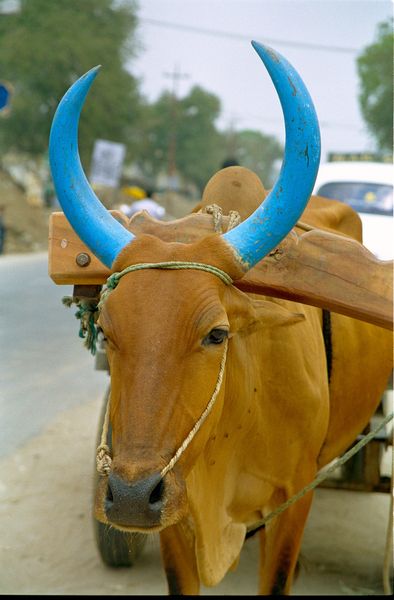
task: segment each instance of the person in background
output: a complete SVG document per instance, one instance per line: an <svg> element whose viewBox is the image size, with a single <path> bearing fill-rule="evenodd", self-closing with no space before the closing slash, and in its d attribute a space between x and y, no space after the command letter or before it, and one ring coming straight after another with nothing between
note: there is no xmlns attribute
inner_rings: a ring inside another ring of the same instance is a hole
<svg viewBox="0 0 394 600"><path fill-rule="evenodd" d="M223 162L221 166L221 168L226 168L232 166L239 166L239 163L235 158L231 157L227 157Z"/></svg>
<svg viewBox="0 0 394 600"><path fill-rule="evenodd" d="M120 210L130 218L134 214L139 211L145 210L153 217L159 220L163 219L166 213L165 208L152 199L153 190L147 188L145 191L138 187L129 187L121 190L126 194L135 199L130 205L124 204L120 205Z"/></svg>

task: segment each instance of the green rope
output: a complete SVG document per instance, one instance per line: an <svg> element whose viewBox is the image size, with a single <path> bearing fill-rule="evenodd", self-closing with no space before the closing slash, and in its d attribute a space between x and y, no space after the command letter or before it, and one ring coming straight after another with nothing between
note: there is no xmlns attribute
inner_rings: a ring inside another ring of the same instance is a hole
<svg viewBox="0 0 394 600"><path fill-rule="evenodd" d="M175 270L184 269L193 269L200 270L211 273L217 276L227 285L232 283L231 277L226 273L220 269L212 265L197 262L187 261L165 261L167 262L151 263L139 263L126 267L123 271L112 274L107 281L107 286L114 288L122 276L130 272L145 269L171 269Z"/></svg>
<svg viewBox="0 0 394 600"><path fill-rule="evenodd" d="M69 307L74 303L77 305L78 309L75 315L80 321L79 337L85 338L85 345L91 352L94 356L96 353L96 345L99 330L96 323L100 309L101 310L103 303L111 291L115 289L121 277L131 272L146 269L193 269L200 270L211 273L218 277L227 285L231 284L232 280L228 274L216 267L204 263L176 261L166 261L168 262L150 263L140 263L129 266L120 272L115 272L108 277L105 288L102 293L98 305L93 304L85 301L75 300L71 297L64 297L62 300L64 305Z"/></svg>
<svg viewBox="0 0 394 600"><path fill-rule="evenodd" d="M250 527L249 531L260 528L274 518L283 512L303 496L316 487L323 481L335 470L346 462L364 446L373 439L377 432L379 431L394 418L394 413L389 413L376 428L367 434L354 446L328 468L322 471L314 480L268 515Z"/></svg>
<svg viewBox="0 0 394 600"><path fill-rule="evenodd" d="M233 281L229 275L217 267L205 263L178 261L165 261L167 262L149 263L138 263L127 267L120 272L116 272L109 276L106 284L106 288L102 293L98 308L100 310L105 300L111 291L115 289L121 277L131 272L146 269L167 269L171 270L192 269L204 271L213 274L223 281L227 285L231 284Z"/></svg>
<svg viewBox="0 0 394 600"><path fill-rule="evenodd" d="M63 305L70 307L74 302L78 309L74 316L81 321L80 322L79 337L85 339L84 344L90 352L94 355L96 354L96 346L98 335L98 328L96 324L98 313L97 305L85 301L75 300L71 297L67 296L62 299Z"/></svg>

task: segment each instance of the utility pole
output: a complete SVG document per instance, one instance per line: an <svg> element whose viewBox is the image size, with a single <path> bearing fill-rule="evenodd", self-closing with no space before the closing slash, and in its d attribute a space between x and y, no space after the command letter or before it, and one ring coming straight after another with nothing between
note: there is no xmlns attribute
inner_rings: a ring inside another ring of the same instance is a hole
<svg viewBox="0 0 394 600"><path fill-rule="evenodd" d="M237 157L238 145L236 129L236 123L237 119L233 114L230 118L226 133L226 150L228 159L234 159Z"/></svg>
<svg viewBox="0 0 394 600"><path fill-rule="evenodd" d="M190 76L186 73L182 73L178 65L175 65L173 71L163 73L164 77L170 78L172 81L171 93L170 130L167 159L168 163L168 167L167 167L169 187L174 190L177 187L176 182L176 145L177 123L178 116L177 111L177 104L178 84L181 79L185 79Z"/></svg>

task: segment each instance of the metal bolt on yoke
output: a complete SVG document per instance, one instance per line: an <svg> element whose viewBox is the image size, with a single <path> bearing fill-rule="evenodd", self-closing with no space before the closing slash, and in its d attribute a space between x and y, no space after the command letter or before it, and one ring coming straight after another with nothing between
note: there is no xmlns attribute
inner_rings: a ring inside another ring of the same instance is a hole
<svg viewBox="0 0 394 600"><path fill-rule="evenodd" d="M84 252L80 253L76 256L76 261L77 265L81 267L85 267L89 265L91 261L90 255Z"/></svg>

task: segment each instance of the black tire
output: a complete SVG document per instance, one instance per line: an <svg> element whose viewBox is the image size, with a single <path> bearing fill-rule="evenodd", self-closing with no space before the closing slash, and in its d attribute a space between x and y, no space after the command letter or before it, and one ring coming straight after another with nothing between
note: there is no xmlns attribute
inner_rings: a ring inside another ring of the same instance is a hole
<svg viewBox="0 0 394 600"><path fill-rule="evenodd" d="M112 526L104 524L94 518L94 527L96 543L99 553L103 562L110 567L129 567L133 565L136 559L142 551L146 542L147 534L136 532L124 532L113 528ZM107 404L110 392L110 387L109 385L104 398L104 403L100 419L98 431L97 446L100 440ZM96 492L99 476L96 471L94 479L94 493ZM107 444L111 449L111 428L109 427L107 439Z"/></svg>

